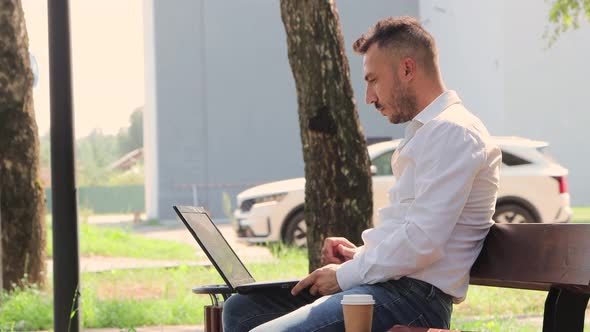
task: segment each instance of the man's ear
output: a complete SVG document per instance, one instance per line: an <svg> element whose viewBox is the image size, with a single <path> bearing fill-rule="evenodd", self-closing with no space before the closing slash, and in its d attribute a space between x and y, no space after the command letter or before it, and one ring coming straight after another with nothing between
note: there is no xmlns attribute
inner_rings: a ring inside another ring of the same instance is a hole
<svg viewBox="0 0 590 332"><path fill-rule="evenodd" d="M415 60L410 57L406 57L402 60L401 65L402 73L401 77L406 81L410 81L415 77L416 73L416 64Z"/></svg>

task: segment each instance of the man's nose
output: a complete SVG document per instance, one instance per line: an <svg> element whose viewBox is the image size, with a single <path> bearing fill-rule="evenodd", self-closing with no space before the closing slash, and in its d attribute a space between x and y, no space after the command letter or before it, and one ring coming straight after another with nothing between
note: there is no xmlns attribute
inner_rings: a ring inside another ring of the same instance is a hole
<svg viewBox="0 0 590 332"><path fill-rule="evenodd" d="M376 96L372 90L367 86L365 97L365 100L366 104L372 104L376 102L377 100Z"/></svg>

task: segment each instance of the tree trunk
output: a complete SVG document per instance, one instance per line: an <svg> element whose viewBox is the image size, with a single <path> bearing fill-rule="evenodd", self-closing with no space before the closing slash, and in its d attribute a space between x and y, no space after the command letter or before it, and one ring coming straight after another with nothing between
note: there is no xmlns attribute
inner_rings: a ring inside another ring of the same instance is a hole
<svg viewBox="0 0 590 332"><path fill-rule="evenodd" d="M289 60L297 87L299 121L305 167L305 218L307 225L307 237L309 253L310 271L320 266L320 251L325 238L331 236L344 236L358 245L361 241L361 232L371 225L372 207L372 196L369 160L365 141L359 121L350 80L349 69L335 3L330 0L281 0L281 13L287 36Z"/></svg>
<svg viewBox="0 0 590 332"><path fill-rule="evenodd" d="M1 236L3 271L3 289L10 289L15 285L26 283L44 283L45 249L44 194L38 177L39 171L39 148L38 135L33 106L32 91L33 76L30 66L27 35L21 1L17 0L0 0L0 190Z"/></svg>

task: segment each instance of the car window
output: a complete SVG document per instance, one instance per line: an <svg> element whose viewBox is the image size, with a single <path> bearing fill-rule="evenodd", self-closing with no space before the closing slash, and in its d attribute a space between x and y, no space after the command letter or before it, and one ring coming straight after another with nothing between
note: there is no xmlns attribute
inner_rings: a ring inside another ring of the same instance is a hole
<svg viewBox="0 0 590 332"><path fill-rule="evenodd" d="M391 158L394 151L393 149L392 151L388 151L378 156L372 160L372 165L374 165L377 169L376 176L391 176L392 174L391 163Z"/></svg>
<svg viewBox="0 0 590 332"><path fill-rule="evenodd" d="M532 163L530 161L526 160L515 155L504 151L502 151L502 162L504 165L511 166L515 166L528 164Z"/></svg>

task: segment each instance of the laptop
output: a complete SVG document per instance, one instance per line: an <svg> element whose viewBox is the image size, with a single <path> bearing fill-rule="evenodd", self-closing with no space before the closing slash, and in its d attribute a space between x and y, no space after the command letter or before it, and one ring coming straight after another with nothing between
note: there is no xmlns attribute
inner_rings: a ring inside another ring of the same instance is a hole
<svg viewBox="0 0 590 332"><path fill-rule="evenodd" d="M245 294L256 292L274 292L279 290L288 291L296 285L299 280L256 282L252 276L218 229L209 217L203 208L199 207L185 206L173 206L174 210L205 253L225 282L230 291ZM225 285L210 285L203 288L213 289L217 287L225 288Z"/></svg>

